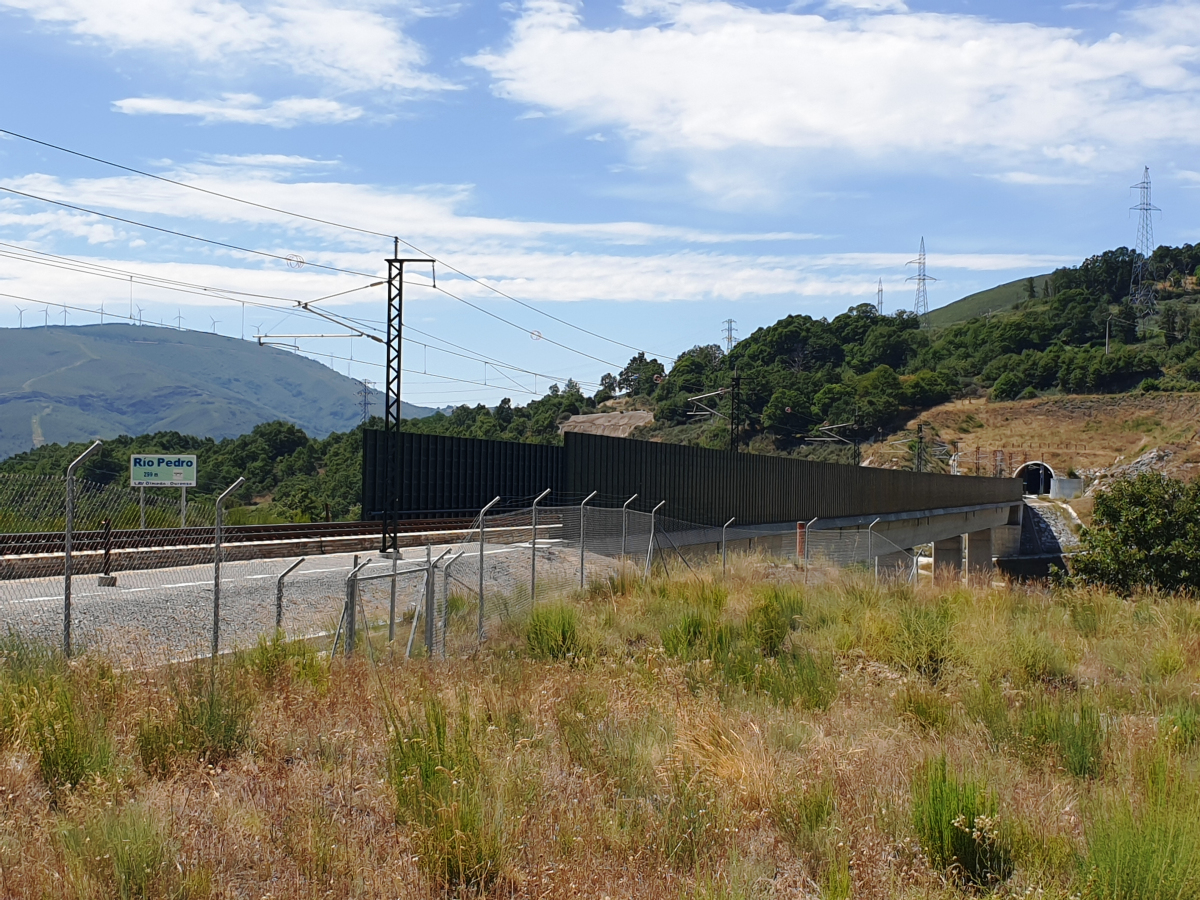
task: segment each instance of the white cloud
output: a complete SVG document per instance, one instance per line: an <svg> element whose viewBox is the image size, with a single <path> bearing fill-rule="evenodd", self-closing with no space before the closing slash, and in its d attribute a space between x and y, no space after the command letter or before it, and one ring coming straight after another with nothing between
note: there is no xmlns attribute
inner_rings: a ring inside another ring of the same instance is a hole
<svg viewBox="0 0 1200 900"><path fill-rule="evenodd" d="M1112 151L1159 141L1200 142L1200 49L1200 7L1182 5L1139 11L1134 34L1092 41L1071 30L964 16L920 13L832 18L804 12L769 12L717 0L640 0L626 11L649 16L644 24L600 30L585 26L578 8L562 0L528 0L505 48L469 60L492 74L497 94L539 110L568 117L581 128L619 129L642 150L711 155L737 149L850 153L891 165L933 154L957 156L1006 169L1030 159L1042 166L1124 166Z"/></svg>
<svg viewBox="0 0 1200 900"><path fill-rule="evenodd" d="M873 12L905 12L909 9L902 0L827 0L826 6L830 8L847 8Z"/></svg>
<svg viewBox="0 0 1200 900"><path fill-rule="evenodd" d="M386 15L368 0L337 3L333 0L276 3L230 0L0 0L0 7L23 11L36 20L115 50L136 50L169 54L173 66L189 65L211 76L232 77L252 68L268 66L315 79L334 91L388 90L404 94L448 89L450 84L424 70L426 56L421 46L403 33L395 16Z"/></svg>
<svg viewBox="0 0 1200 900"><path fill-rule="evenodd" d="M290 127L301 124L329 124L353 120L363 115L363 110L334 100L318 98L289 98L266 103L253 94L226 94L220 100L196 101L146 97L117 100L112 105L117 111L130 115L173 115L197 117L207 124L223 123L256 124L278 127Z"/></svg>

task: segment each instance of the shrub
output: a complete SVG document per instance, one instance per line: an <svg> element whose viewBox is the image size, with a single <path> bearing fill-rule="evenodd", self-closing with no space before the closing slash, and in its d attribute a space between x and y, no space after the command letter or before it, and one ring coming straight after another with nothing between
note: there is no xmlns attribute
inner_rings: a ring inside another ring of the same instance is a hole
<svg viewBox="0 0 1200 900"><path fill-rule="evenodd" d="M170 693L172 704L166 711L151 710L138 721L135 736L135 746L140 762L147 773L161 776L170 773L179 761L189 759L215 764L235 756L251 742L252 699L227 674L210 680L206 666L195 665L183 680L173 684Z"/></svg>
<svg viewBox="0 0 1200 900"><path fill-rule="evenodd" d="M129 900L151 900L158 897L179 896L173 889L178 879L174 848L168 839L164 828L148 808L140 804L133 803L120 807L111 807L82 826L68 828L63 833L64 850L103 890L104 895Z"/></svg>
<svg viewBox="0 0 1200 900"><path fill-rule="evenodd" d="M1086 698L1049 700L1043 696L1030 702L1021 719L1020 730L1032 750L1053 752L1064 769L1076 778L1088 778L1096 776L1102 767L1106 740L1099 711L1095 704Z"/></svg>
<svg viewBox="0 0 1200 900"><path fill-rule="evenodd" d="M954 882L982 886L994 885L1007 879L1012 874L1013 866L1009 847L999 828L996 800L983 784L959 778L949 771L945 755L927 761L918 768L912 783L912 810L915 829L922 848L934 868L945 871Z"/></svg>
<svg viewBox="0 0 1200 900"><path fill-rule="evenodd" d="M486 889L497 877L508 853L503 805L486 775L481 758L476 749L486 729L476 727L464 697L453 723L439 698L426 699L421 715L391 713L391 731L387 772L396 800L398 820L413 827L419 867L444 886Z"/></svg>
<svg viewBox="0 0 1200 900"><path fill-rule="evenodd" d="M578 612L572 607L561 604L537 605L530 615L527 626L526 639L531 655L541 659L564 660L585 655L585 645L581 632Z"/></svg>
<svg viewBox="0 0 1200 900"><path fill-rule="evenodd" d="M1127 595L1140 587L1169 591L1200 589L1200 481L1189 484L1155 473L1142 473L1133 478L1116 481L1110 488L1097 494L1093 514L1093 525L1083 531L1081 538L1083 549L1071 558L1071 575L1080 582L1105 586Z"/></svg>

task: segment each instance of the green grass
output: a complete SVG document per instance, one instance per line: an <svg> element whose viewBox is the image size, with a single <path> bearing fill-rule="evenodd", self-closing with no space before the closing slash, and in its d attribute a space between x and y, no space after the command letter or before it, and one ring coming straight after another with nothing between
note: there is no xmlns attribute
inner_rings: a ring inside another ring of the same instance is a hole
<svg viewBox="0 0 1200 900"><path fill-rule="evenodd" d="M932 327L941 327L985 315L989 310L993 313L1006 311L1027 297L1026 290L1026 278L1021 278L992 288L969 295L946 305L930 311L929 322ZM1033 276L1040 297L1044 280L1050 276L1047 274Z"/></svg>
<svg viewBox="0 0 1200 900"><path fill-rule="evenodd" d="M210 680L208 666L197 664L174 680L164 708L148 710L138 721L135 734L135 749L142 766L148 774L166 776L184 762L203 762L214 765L233 757L251 744L252 696L223 668L214 680Z"/></svg>
<svg viewBox="0 0 1200 900"><path fill-rule="evenodd" d="M105 731L103 717L87 714L67 682L50 683L44 692L40 692L31 714L29 726L29 743L37 756L39 773L56 799L60 794L106 773L112 765L114 755L113 746Z"/></svg>
<svg viewBox="0 0 1200 900"><path fill-rule="evenodd" d="M573 659L585 655L586 645L583 637L579 613L574 607L561 603L536 605L530 614L526 627L526 641L530 654L538 659L559 660Z"/></svg>
<svg viewBox="0 0 1200 900"><path fill-rule="evenodd" d="M951 881L982 887L991 886L1004 881L1013 873L1013 863L1008 845L1000 829L995 798L984 784L960 777L950 772L945 755L921 764L912 781L912 810L913 822L921 847L934 868L945 872Z"/></svg>
<svg viewBox="0 0 1200 900"><path fill-rule="evenodd" d="M478 748L486 731L474 721L465 699L461 699L458 711L452 717L438 698L432 696L425 701L420 714L393 712L387 769L400 823L412 826L418 863L426 874L447 887L484 890L496 880L510 850L506 838L504 804L487 777Z"/></svg>
<svg viewBox="0 0 1200 900"><path fill-rule="evenodd" d="M1093 778L1099 774L1104 764L1107 739L1098 707L1092 699L1082 695L1076 697L1036 697L1028 704L1020 718L1019 727L1028 757L1041 760L1049 751L1063 769L1076 778Z"/></svg>
<svg viewBox="0 0 1200 900"><path fill-rule="evenodd" d="M137 803L107 808L81 826L67 827L62 834L63 848L87 883L101 895L126 900L150 900L154 898L186 896L188 892L179 890L179 871L176 867L176 853L166 828L147 806Z"/></svg>

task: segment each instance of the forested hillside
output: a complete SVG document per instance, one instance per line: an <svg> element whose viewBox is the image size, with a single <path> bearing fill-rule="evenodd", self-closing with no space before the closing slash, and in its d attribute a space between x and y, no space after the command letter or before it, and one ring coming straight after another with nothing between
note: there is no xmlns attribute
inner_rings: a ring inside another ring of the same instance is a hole
<svg viewBox="0 0 1200 900"><path fill-rule="evenodd" d="M1141 391L1200 391L1200 245L1158 248L1151 260L1160 299L1155 314L1139 319L1127 296L1136 253L1121 247L1027 284L1026 297L1010 310L938 328L927 328L910 312L880 315L872 304L861 304L829 320L794 314L752 333L726 353L717 345L698 346L681 354L668 371L659 361L637 354L620 373L604 375L600 392L587 398L573 381L522 407L505 400L493 408L477 405L402 423L406 431L554 444L562 440L557 426L571 415L589 412L623 394L623 403L653 410L656 421L638 436L722 448L729 447L732 386L738 382L737 441L748 450L857 461L856 445L878 439L911 416L960 395L1005 400L1049 395ZM314 441L294 426L275 421L240 437L215 442L168 432L107 442L103 453L88 464L87 475L103 480L125 476L130 451L196 452L201 458L199 495L214 493L242 474L248 478L241 500L269 502L271 515L288 518L356 517L360 476L361 430ZM43 447L0 463L0 472L62 473L84 444ZM720 415L704 414L689 398L724 391L704 401Z"/></svg>

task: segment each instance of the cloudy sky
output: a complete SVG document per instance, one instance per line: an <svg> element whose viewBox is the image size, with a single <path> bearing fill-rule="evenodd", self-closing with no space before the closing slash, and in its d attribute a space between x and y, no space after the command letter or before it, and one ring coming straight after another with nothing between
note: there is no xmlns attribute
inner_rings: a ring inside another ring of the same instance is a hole
<svg viewBox="0 0 1200 900"><path fill-rule="evenodd" d="M703 0L629 0L625 3L483 0L254 2L250 0L0 0L1 128L212 191L309 216L298 218L127 172L12 137L0 141L0 293L2 325L57 323L86 324L116 314L232 335L343 333L343 328L295 312L295 302L349 291L316 305L372 331L382 326L385 302L376 280L396 236L441 262L411 267L406 298L405 399L426 405L524 398L568 377L592 384L639 348L663 357L721 338L725 318L743 335L790 312L829 316L874 297L881 278L888 310L912 305L911 261L923 236L929 253L931 307L1134 240L1131 186L1148 164L1154 181L1160 243L1200 241L1193 209L1200 183L1200 3L860 0L741 4ZM381 381L379 346L364 338L287 338L356 377Z"/></svg>

